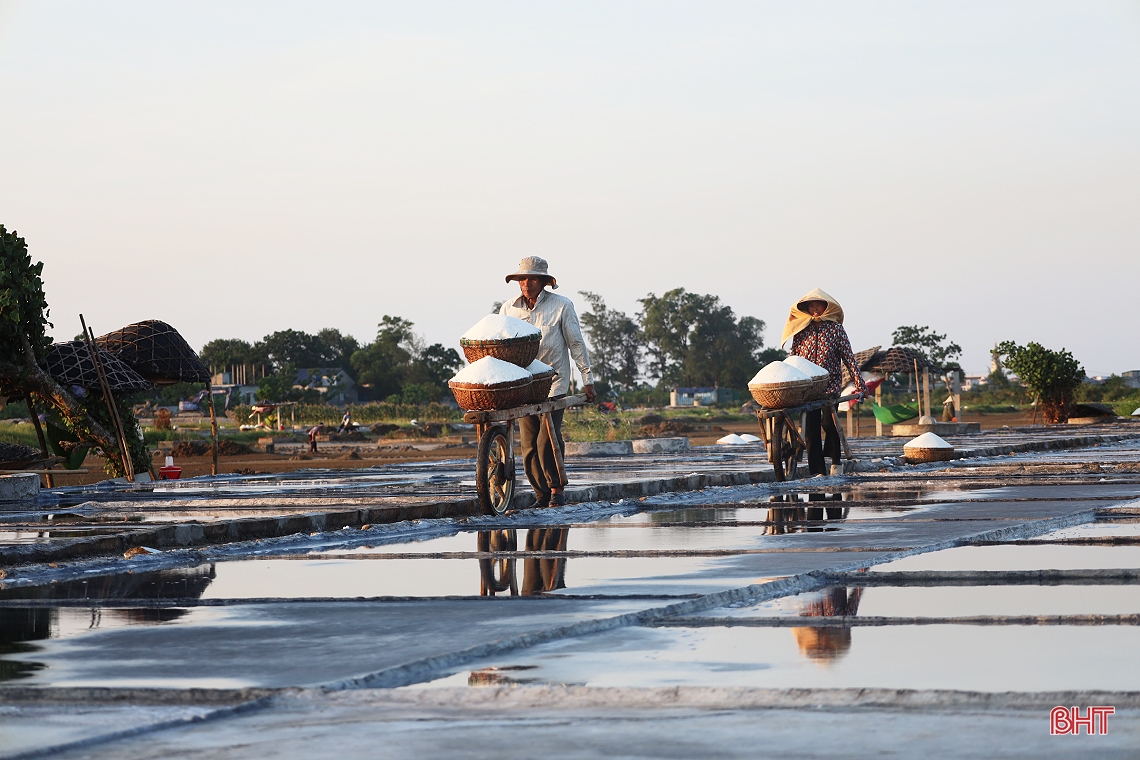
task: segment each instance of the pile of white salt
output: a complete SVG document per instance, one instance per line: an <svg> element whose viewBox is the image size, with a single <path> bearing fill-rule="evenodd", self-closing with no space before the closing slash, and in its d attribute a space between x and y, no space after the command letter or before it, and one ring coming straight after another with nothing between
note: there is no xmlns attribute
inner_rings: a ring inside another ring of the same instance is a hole
<svg viewBox="0 0 1140 760"><path fill-rule="evenodd" d="M553 367L536 359L531 364L527 366L526 371L533 375L553 372Z"/></svg>
<svg viewBox="0 0 1140 760"><path fill-rule="evenodd" d="M748 385L768 385L808 381L813 379L802 371L791 365L782 361L774 361L763 368L754 376Z"/></svg>
<svg viewBox="0 0 1140 760"><path fill-rule="evenodd" d="M783 362L798 369L813 379L830 376L828 370L810 361L803 357L793 355L786 358Z"/></svg>
<svg viewBox="0 0 1140 760"><path fill-rule="evenodd" d="M497 314L490 314L482 319L461 336L461 339L477 341L490 340L502 340L530 336L540 336L542 331L523 320L508 316Z"/></svg>
<svg viewBox="0 0 1140 760"><path fill-rule="evenodd" d="M931 432L927 432L904 444L904 449L908 448L925 449L953 449L952 445L940 437Z"/></svg>
<svg viewBox="0 0 1140 760"><path fill-rule="evenodd" d="M527 370L516 365L493 357L486 356L462 369L450 379L454 382L463 384L489 386L531 379L531 373Z"/></svg>

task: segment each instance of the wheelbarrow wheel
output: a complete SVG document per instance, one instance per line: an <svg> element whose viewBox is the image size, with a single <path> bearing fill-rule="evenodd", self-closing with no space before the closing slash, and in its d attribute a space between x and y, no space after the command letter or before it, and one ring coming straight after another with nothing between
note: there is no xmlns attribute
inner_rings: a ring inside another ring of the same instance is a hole
<svg viewBox="0 0 1140 760"><path fill-rule="evenodd" d="M509 591L512 596L518 595L518 588L515 573L516 560L512 558L496 559L485 558L479 560L481 581L480 596L491 596ZM477 545L480 553L517 551L516 530L479 531Z"/></svg>
<svg viewBox="0 0 1140 760"><path fill-rule="evenodd" d="M501 515L509 509L513 495L515 481L514 460L508 428L497 425L487 427L480 440L477 457L476 472L476 482L479 504L483 513L487 515Z"/></svg>
<svg viewBox="0 0 1140 760"><path fill-rule="evenodd" d="M798 465L802 453L794 431L785 417L781 415L775 418L773 426L772 444L774 448L772 460L776 480L781 482L798 479Z"/></svg>

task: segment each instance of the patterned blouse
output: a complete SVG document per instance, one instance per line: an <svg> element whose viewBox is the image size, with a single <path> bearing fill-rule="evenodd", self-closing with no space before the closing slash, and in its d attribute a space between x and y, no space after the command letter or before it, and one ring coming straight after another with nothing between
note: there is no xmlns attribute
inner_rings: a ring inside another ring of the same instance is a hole
<svg viewBox="0 0 1140 760"><path fill-rule="evenodd" d="M867 389L856 364L849 339L842 325L829 321L818 321L813 323L794 336L790 354L800 356L828 370L830 376L826 391L827 396L839 396L843 386L843 365L846 365L851 374L855 378L856 390L866 393Z"/></svg>

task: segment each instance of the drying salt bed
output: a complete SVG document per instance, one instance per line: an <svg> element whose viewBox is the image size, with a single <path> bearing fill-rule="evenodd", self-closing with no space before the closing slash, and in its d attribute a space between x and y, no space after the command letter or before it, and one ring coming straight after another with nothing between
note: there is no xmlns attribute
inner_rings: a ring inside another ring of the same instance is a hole
<svg viewBox="0 0 1140 760"><path fill-rule="evenodd" d="M541 335L541 331L527 322L513 317L496 314L491 314L484 317L461 336L462 340L480 341L489 340L505 340L522 337Z"/></svg>
<svg viewBox="0 0 1140 760"><path fill-rule="evenodd" d="M486 356L461 369L451 378L452 382L473 385L491 386L529 379L532 375L528 370L511 363L490 356Z"/></svg>

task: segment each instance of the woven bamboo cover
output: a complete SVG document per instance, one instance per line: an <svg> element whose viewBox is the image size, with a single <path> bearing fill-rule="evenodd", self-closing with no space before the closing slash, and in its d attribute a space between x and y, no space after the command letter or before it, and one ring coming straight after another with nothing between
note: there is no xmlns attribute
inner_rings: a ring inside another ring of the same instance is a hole
<svg viewBox="0 0 1140 760"><path fill-rule="evenodd" d="M97 374L87 344L82 341L71 341L52 345L45 359L45 371L63 385L74 385L90 390L99 390L100 386ZM99 359L111 390L117 393L133 393L152 388L152 384L133 369L114 355L100 348L96 348Z"/></svg>
<svg viewBox="0 0 1140 760"><path fill-rule="evenodd" d="M144 377L159 384L179 382L208 382L209 370L181 335L169 324L156 320L146 320L96 338L99 346L114 354Z"/></svg>
<svg viewBox="0 0 1140 760"><path fill-rule="evenodd" d="M910 448L904 447L904 457L911 463L922 463L946 461L953 459L954 450L951 448Z"/></svg>
<svg viewBox="0 0 1140 760"><path fill-rule="evenodd" d="M462 409L470 411L493 411L513 408L530 403L530 395L531 377L521 380L489 386L456 383L449 380L449 385L458 404Z"/></svg>
<svg viewBox="0 0 1140 760"><path fill-rule="evenodd" d="M473 363L486 356L490 356L516 365L525 368L531 364L537 357L540 345L540 336L535 336L489 341L480 341L461 339L461 347L469 363Z"/></svg>
<svg viewBox="0 0 1140 760"><path fill-rule="evenodd" d="M750 385L749 390L756 402L762 407L769 409L781 409L800 405L819 398L822 391L817 382L812 380L805 380L788 383L757 385Z"/></svg>

